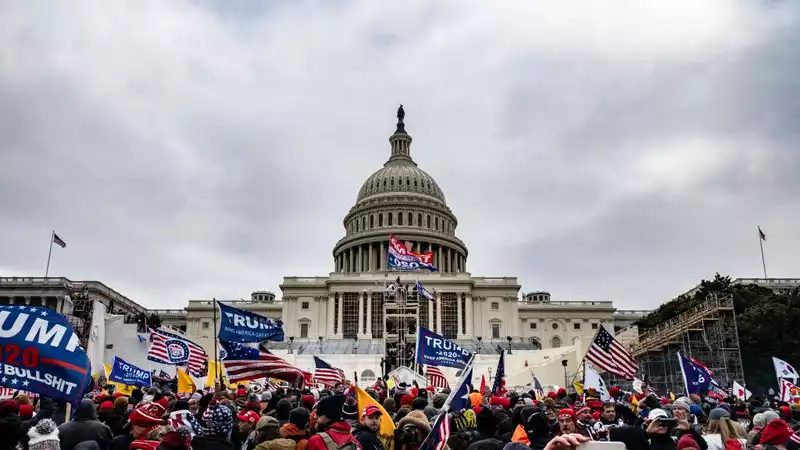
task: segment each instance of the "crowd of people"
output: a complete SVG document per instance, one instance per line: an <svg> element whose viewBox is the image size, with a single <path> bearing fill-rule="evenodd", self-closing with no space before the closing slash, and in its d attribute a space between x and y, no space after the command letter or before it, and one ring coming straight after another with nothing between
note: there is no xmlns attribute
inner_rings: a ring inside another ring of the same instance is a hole
<svg viewBox="0 0 800 450"><path fill-rule="evenodd" d="M186 450L390 450L417 450L424 443L449 396L449 389L422 388L401 383L387 390L384 379L365 390L376 402L359 409L354 387L339 383L331 389L262 388L256 385L179 395L154 387L134 391L128 396L96 390L81 401L68 421L64 407L45 397L30 398L23 393L0 403L0 450ZM799 450L800 437L794 432L800 425L800 406L755 397L746 402L731 398L715 401L693 395L673 398L625 393L613 386L609 391L611 398L602 401L592 389L581 396L561 390L543 396L532 392L506 392L501 395L476 392L469 393L467 408L448 413L449 435L445 446L452 450L563 450L590 441L622 442L628 450ZM392 421L396 427L392 436L380 434L382 421Z"/></svg>

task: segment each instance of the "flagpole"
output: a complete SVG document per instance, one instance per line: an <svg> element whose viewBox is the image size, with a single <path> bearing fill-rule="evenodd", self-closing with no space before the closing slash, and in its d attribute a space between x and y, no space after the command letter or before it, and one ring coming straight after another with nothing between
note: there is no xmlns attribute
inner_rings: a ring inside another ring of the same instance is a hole
<svg viewBox="0 0 800 450"><path fill-rule="evenodd" d="M768 279L766 269L764 252L763 245L763 241L764 239L762 237L763 233L760 228L758 228L759 234L759 240L762 265L765 280L767 277ZM51 244L51 249L52 247L52 242Z"/></svg>
<svg viewBox="0 0 800 450"><path fill-rule="evenodd" d="M221 386L221 382L219 365L220 365L219 359L218 342L217 319L217 303L215 297L213 299L213 327L215 335L214 336L214 353L215 367L214 365L215 374L214 374L218 384Z"/></svg>
<svg viewBox="0 0 800 450"><path fill-rule="evenodd" d="M48 255L45 277L46 278L47 278L49 274L49 268L51 259L53 243L54 238L55 234L54 233L54 228L51 232L51 236ZM763 247L762 249L762 259L763 257Z"/></svg>

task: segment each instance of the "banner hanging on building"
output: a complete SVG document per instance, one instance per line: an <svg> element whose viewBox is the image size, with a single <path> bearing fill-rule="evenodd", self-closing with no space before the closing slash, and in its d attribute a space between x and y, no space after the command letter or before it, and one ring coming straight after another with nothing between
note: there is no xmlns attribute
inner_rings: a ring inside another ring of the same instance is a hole
<svg viewBox="0 0 800 450"><path fill-rule="evenodd" d="M240 343L259 342L266 340L275 341L284 341L283 323L279 320L274 320L261 315L217 302L221 312L221 319L218 337L221 341L236 342Z"/></svg>
<svg viewBox="0 0 800 450"><path fill-rule="evenodd" d="M413 270L426 269L432 272L439 269L433 265L434 252L418 253L413 251L414 244L410 241L402 242L393 234L390 234L387 267L391 270Z"/></svg>
<svg viewBox="0 0 800 450"><path fill-rule="evenodd" d="M472 354L448 339L425 328L419 327L418 331L416 363L431 366L442 366L458 368L464 368L470 360Z"/></svg>
<svg viewBox="0 0 800 450"><path fill-rule="evenodd" d="M91 379L91 365L84 349L80 347L80 341L65 317L48 308L23 305L0 305L0 386L33 392L55 399L72 403L76 403L82 396Z"/></svg>
<svg viewBox="0 0 800 450"><path fill-rule="evenodd" d="M108 376L108 381L124 384L124 385L135 386L148 387L152 385L151 372L126 362L115 355L110 374Z"/></svg>

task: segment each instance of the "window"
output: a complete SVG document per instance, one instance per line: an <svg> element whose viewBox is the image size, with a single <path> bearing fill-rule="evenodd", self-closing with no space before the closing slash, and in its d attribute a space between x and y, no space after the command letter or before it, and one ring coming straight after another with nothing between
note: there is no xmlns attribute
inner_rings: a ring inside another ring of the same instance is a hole
<svg viewBox="0 0 800 450"><path fill-rule="evenodd" d="M398 213L398 225L401 226L403 225L403 215L402 213Z"/></svg>
<svg viewBox="0 0 800 450"><path fill-rule="evenodd" d="M557 330L559 328L558 323L553 323L552 325L552 329L555 330Z"/></svg>
<svg viewBox="0 0 800 450"><path fill-rule="evenodd" d="M597 330L598 328L598 324L593 322L591 326L592 330Z"/></svg>
<svg viewBox="0 0 800 450"><path fill-rule="evenodd" d="M429 214L427 217L427 228L430 229L431 227L431 218Z"/></svg>
<svg viewBox="0 0 800 450"><path fill-rule="evenodd" d="M359 224L357 219L355 222L355 231L358 232L359 230Z"/></svg>
<svg viewBox="0 0 800 450"><path fill-rule="evenodd" d="M309 323L301 323L300 326L300 337L303 338L308 338L309 327Z"/></svg>
<svg viewBox="0 0 800 450"><path fill-rule="evenodd" d="M381 227L383 226L383 215L382 213L378 215L378 226Z"/></svg>
<svg viewBox="0 0 800 450"><path fill-rule="evenodd" d="M438 232L439 228L439 220L437 216L435 219L435 228Z"/></svg>
<svg viewBox="0 0 800 450"><path fill-rule="evenodd" d="M370 228L374 228L374 216L371 215L370 218L369 222L369 226Z"/></svg>
<svg viewBox="0 0 800 450"><path fill-rule="evenodd" d="M492 334L492 338L495 339L499 339L500 337L500 324L496 323L491 325Z"/></svg>
<svg viewBox="0 0 800 450"><path fill-rule="evenodd" d="M551 340L551 348L560 348L561 344L561 340L558 336L554 336Z"/></svg>
<svg viewBox="0 0 800 450"><path fill-rule="evenodd" d="M305 301L301 303L301 308L304 310L308 310L309 308L309 302Z"/></svg>
<svg viewBox="0 0 800 450"><path fill-rule="evenodd" d="M388 213L387 216L387 222L388 226L392 226L393 224L393 215L392 213Z"/></svg>
<svg viewBox="0 0 800 450"><path fill-rule="evenodd" d="M409 212L407 218L407 223L409 226L413 225L413 214Z"/></svg>
<svg viewBox="0 0 800 450"><path fill-rule="evenodd" d="M491 310L499 310L499 303L497 302L492 302L491 305Z"/></svg>
<svg viewBox="0 0 800 450"><path fill-rule="evenodd" d="M360 379L366 382L367 381L372 381L376 380L376 376L374 372L369 369L363 370Z"/></svg>
<svg viewBox="0 0 800 450"><path fill-rule="evenodd" d="M422 215L420 212L417 217L417 226L422 226Z"/></svg>
<svg viewBox="0 0 800 450"><path fill-rule="evenodd" d="M362 227L361 225L362 230L365 230L366 228L366 217L362 217Z"/></svg>
<svg viewBox="0 0 800 450"><path fill-rule="evenodd" d="M530 323L530 329L533 330L537 329L537 324L535 323Z"/></svg>
<svg viewBox="0 0 800 450"><path fill-rule="evenodd" d="M202 328L204 329L208 329L210 325L209 322L203 322L202 324Z"/></svg>
<svg viewBox="0 0 800 450"><path fill-rule="evenodd" d="M580 323L574 323L573 326L574 330L580 330L581 328L581 327Z"/></svg>

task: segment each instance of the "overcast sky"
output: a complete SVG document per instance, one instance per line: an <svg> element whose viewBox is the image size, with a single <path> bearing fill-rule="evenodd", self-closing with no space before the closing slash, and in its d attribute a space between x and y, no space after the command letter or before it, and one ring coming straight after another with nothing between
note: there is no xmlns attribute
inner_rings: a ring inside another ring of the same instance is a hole
<svg viewBox="0 0 800 450"><path fill-rule="evenodd" d="M800 50L800 2L707 0L575 2L541 1L298 1L262 3L249 1L135 1L0 2L0 276L44 276L50 232L53 227L69 246L53 249L51 276L99 280L147 307L183 307L189 299L246 297L255 289L277 290L283 276L325 275L333 269L332 247L343 235L342 219L353 204L362 182L387 159L396 106L403 102L415 160L438 181L460 223L456 233L469 247L468 269L476 276L517 276L525 291L547 289L556 300L613 300L620 308L652 308L718 272L736 277L762 276L757 225L768 234L765 249L770 277L800 277Z"/></svg>

